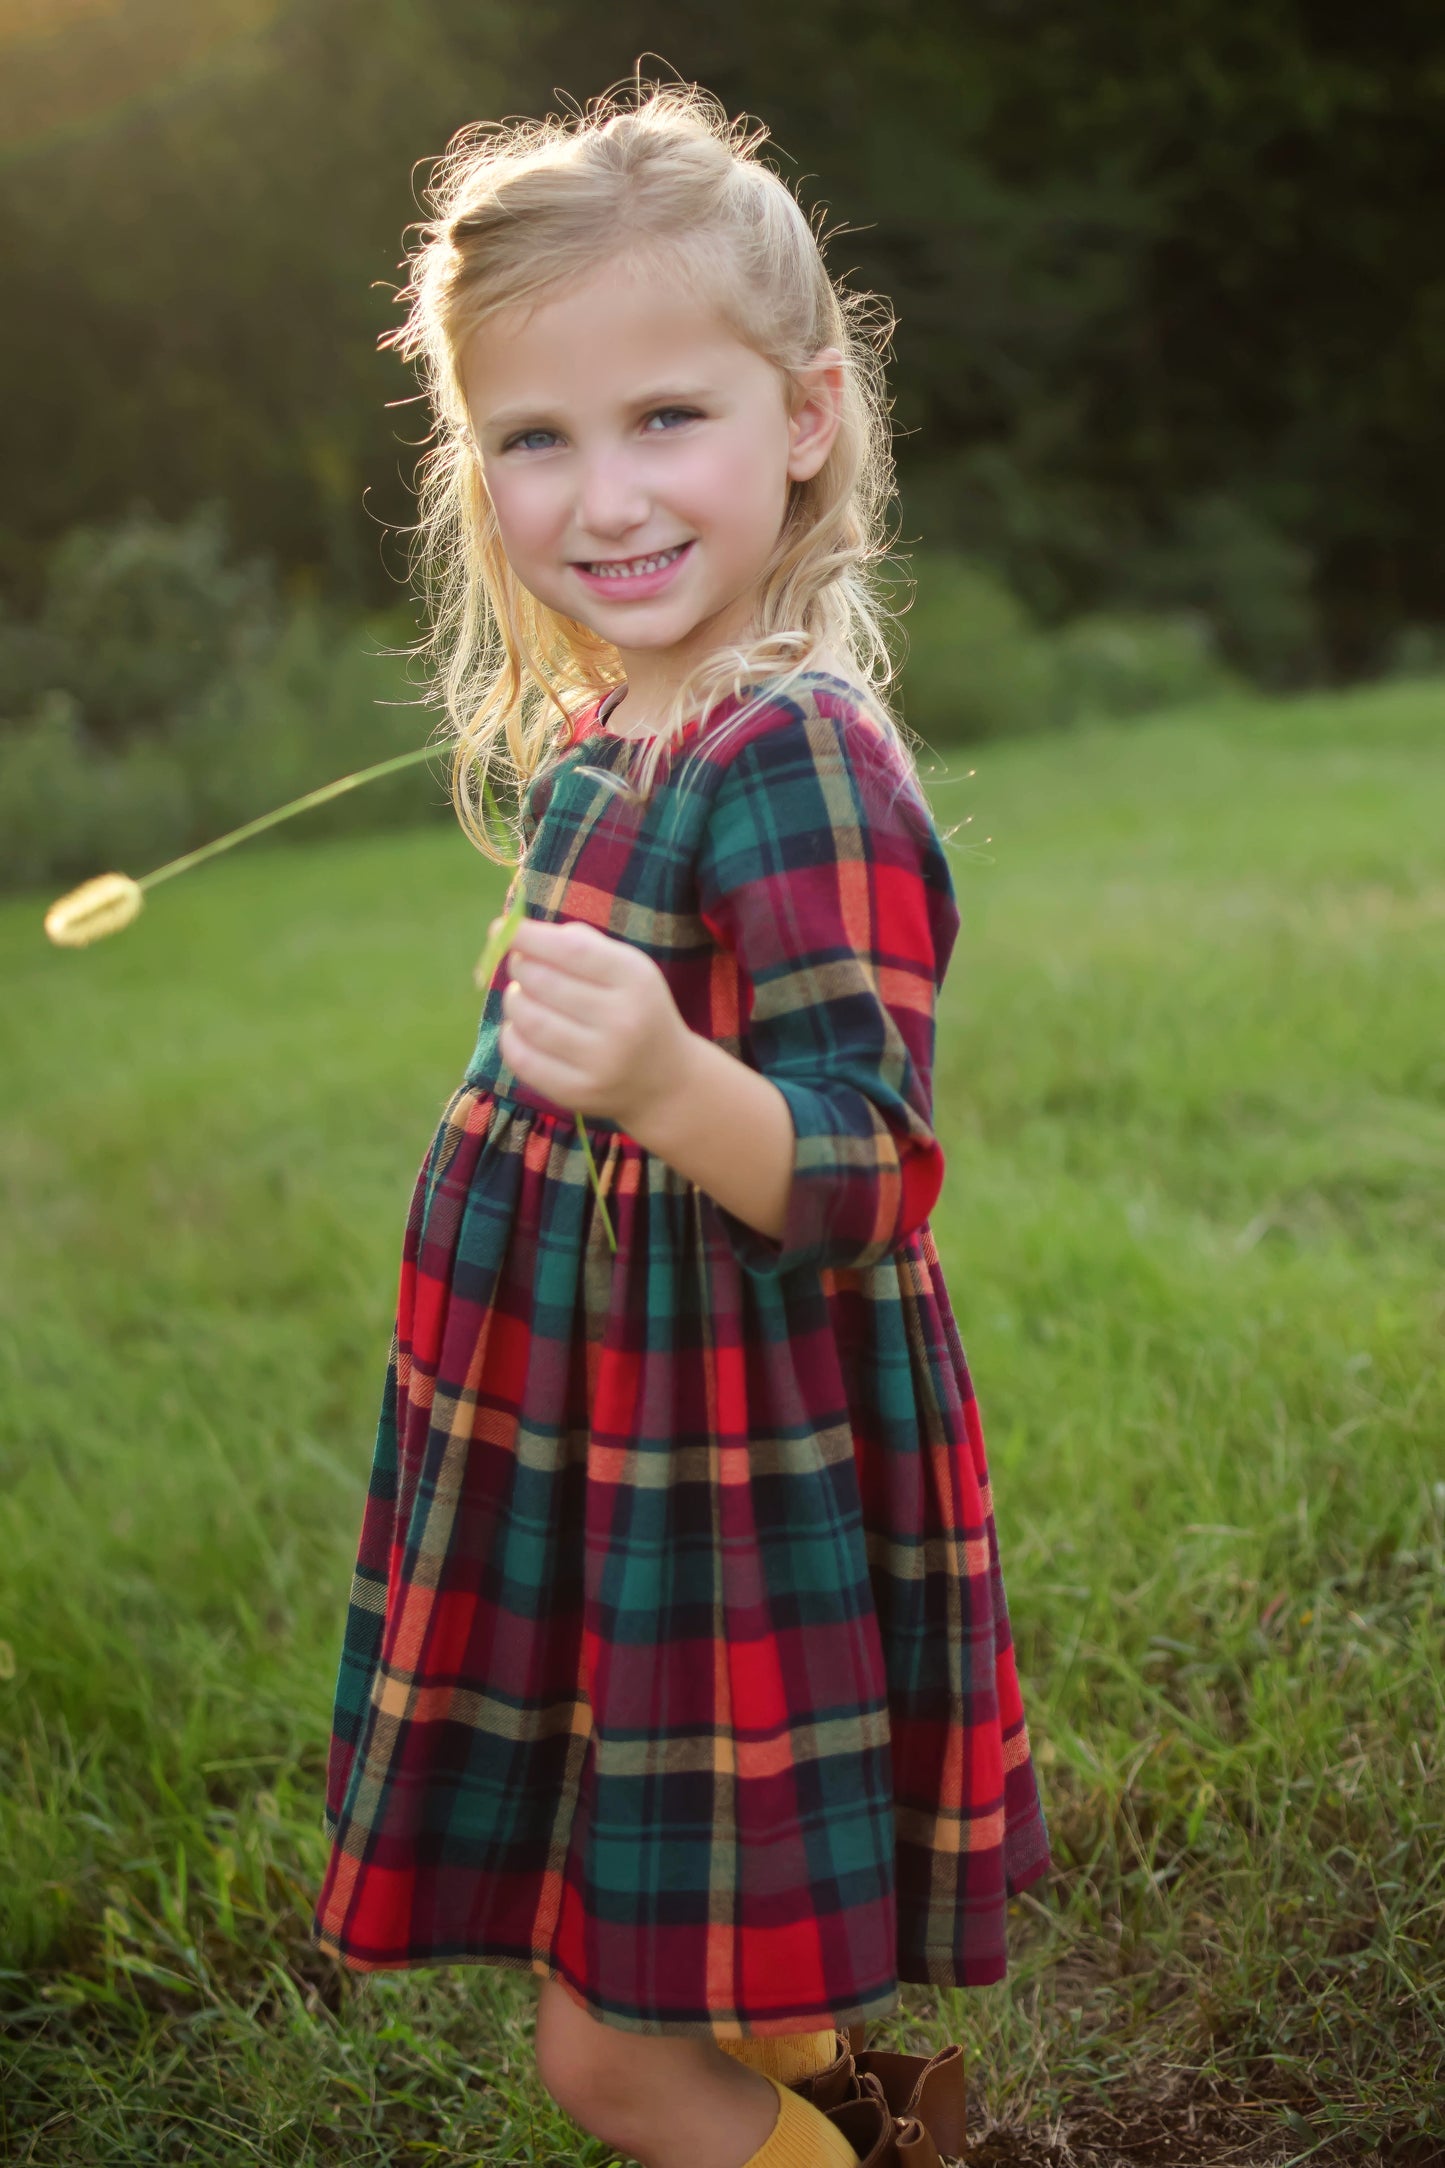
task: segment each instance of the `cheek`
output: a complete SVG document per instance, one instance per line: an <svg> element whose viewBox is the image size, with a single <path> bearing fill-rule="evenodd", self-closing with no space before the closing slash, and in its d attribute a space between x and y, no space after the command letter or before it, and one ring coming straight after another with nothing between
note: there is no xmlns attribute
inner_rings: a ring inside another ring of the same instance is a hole
<svg viewBox="0 0 1445 2168"><path fill-rule="evenodd" d="M732 535L742 544L754 544L761 530L767 528L769 540L775 534L786 505L787 481L785 452L745 434L727 442L719 441L690 468L687 479L688 507L719 536Z"/></svg>
<svg viewBox="0 0 1445 2168"><path fill-rule="evenodd" d="M523 556L545 547L555 534L559 516L555 490L548 487L544 476L509 470L486 473L487 486L504 548L510 557Z"/></svg>

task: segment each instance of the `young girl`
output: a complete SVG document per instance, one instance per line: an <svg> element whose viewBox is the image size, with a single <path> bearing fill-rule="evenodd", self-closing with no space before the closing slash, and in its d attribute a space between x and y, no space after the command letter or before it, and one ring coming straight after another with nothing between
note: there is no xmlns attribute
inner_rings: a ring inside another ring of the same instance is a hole
<svg viewBox="0 0 1445 2168"><path fill-rule="evenodd" d="M522 785L517 895L528 913L486 995L477 1047L418 1174L337 1691L325 1813L332 1846L313 1926L319 1945L355 1971L483 1960L541 1975L535 2042L541 2082L587 2131L654 2168L773 2168L931 2160L962 2147L960 2057L853 2059L866 2023L900 2008L899 1983L983 1984L1005 1973L1005 1902L1048 1865L1010 1637L978 1411L928 1221L945 1173L930 1108L936 1001L959 924L948 859L881 688L889 671L872 584L892 475L876 314L831 282L810 223L745 131L694 87L638 88L566 119L468 129L449 148L393 345L422 360L437 427L421 521L457 753L458 815L492 856L479 783L503 739Z"/></svg>

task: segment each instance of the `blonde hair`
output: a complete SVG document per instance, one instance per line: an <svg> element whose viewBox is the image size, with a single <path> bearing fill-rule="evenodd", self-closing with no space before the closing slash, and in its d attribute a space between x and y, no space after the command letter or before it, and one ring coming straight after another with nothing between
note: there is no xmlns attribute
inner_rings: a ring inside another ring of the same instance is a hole
<svg viewBox="0 0 1445 2168"><path fill-rule="evenodd" d="M760 578L752 637L704 657L686 679L643 758L637 788L644 796L683 724L754 681L772 689L812 667L854 678L885 730L901 735L884 697L894 673L878 567L886 555L885 515L895 491L884 361L895 320L879 297L834 286L816 233L789 188L757 155L769 131L730 120L720 101L693 83L642 84L640 77L567 116L468 124L451 139L423 196L434 212L408 258L407 320L378 341L418 364L437 440L420 465L415 552L431 629L407 654L428 661L455 748L450 790L463 829L493 861L514 863L495 847L483 804L498 744L504 737L517 783L524 789L589 702L624 680L619 651L584 623L551 610L520 584L504 553L471 428L459 357L479 323L594 272L607 251L647 258L692 281L744 341L787 375L831 345L845 356L841 427L819 473L792 486L780 533Z"/></svg>

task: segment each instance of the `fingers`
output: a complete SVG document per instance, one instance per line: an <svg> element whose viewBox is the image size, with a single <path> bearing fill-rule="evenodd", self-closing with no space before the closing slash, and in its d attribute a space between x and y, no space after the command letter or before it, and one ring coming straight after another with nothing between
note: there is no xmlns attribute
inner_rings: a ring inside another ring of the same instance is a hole
<svg viewBox="0 0 1445 2168"><path fill-rule="evenodd" d="M565 972L536 957L514 954L510 959L506 984L504 988L504 1005L507 994L514 985L536 1003L568 1006L569 987L575 987L578 982L577 975Z"/></svg>
<svg viewBox="0 0 1445 2168"><path fill-rule="evenodd" d="M550 1004L541 989L529 990L514 976L503 991L503 1019L518 1029L530 1045L561 1058L578 1054L591 1037L589 1024L565 1008ZM544 968L531 965L529 971Z"/></svg>
<svg viewBox="0 0 1445 2168"><path fill-rule="evenodd" d="M627 945L580 921L547 921L525 918L514 933L509 954L525 955L571 976L594 979L605 974L615 954Z"/></svg>
<svg viewBox="0 0 1445 2168"><path fill-rule="evenodd" d="M503 1059L528 1083L564 1104L572 1104L578 1095L591 1089L589 1071L584 1060L570 1059L564 1033L558 1033L556 1015L535 1012L520 1019L516 1015L504 1016L499 1037Z"/></svg>

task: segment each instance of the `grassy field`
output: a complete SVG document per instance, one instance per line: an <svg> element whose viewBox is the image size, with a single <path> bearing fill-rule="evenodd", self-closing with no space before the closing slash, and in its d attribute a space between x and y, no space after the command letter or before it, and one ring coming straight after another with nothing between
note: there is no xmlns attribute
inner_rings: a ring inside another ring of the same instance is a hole
<svg viewBox="0 0 1445 2168"><path fill-rule="evenodd" d="M958 1994L913 1986L875 2044L967 2043L980 2162L1439 2162L1445 1950L1442 1315L1445 1304L1445 686L1418 685L1272 705L1240 705L922 762L941 825L960 821L953 862L964 923L941 1009L935 1104L949 1170L934 1224L989 1436L1005 1571L1060 1869L1047 1891L1016 1906L1017 1966L1007 1987ZM44 944L41 895L0 911L5 1097L0 1282L1 2157L29 2163L555 2163L598 2168L613 2157L555 2111L530 2062L534 1980L489 1965L355 1980L311 1954L303 1932L322 1858L321 1772L336 1657L384 1366L406 1200L434 1121L471 1052L478 1004L469 973L506 882L452 830L250 849L157 891L133 930L82 954Z"/></svg>

